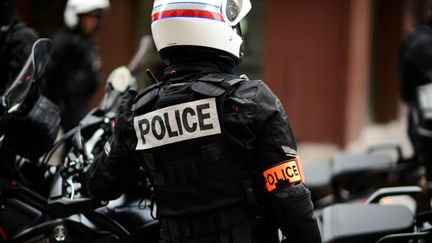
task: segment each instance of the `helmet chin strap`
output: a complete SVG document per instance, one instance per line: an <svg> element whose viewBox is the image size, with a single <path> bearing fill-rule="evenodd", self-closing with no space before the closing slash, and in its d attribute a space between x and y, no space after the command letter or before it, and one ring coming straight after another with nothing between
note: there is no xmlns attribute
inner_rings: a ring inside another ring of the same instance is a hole
<svg viewBox="0 0 432 243"><path fill-rule="evenodd" d="M242 40L242 44L241 44L239 52L239 57L237 62L236 60L236 64L240 64L243 57L245 53L245 42L244 37L242 33L241 25L239 22L237 25L233 26L234 31L240 36Z"/></svg>

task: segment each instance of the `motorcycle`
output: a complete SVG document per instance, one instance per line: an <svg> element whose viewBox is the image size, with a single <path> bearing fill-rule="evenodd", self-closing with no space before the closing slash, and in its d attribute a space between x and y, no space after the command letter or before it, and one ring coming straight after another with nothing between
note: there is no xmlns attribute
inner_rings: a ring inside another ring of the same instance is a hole
<svg viewBox="0 0 432 243"><path fill-rule="evenodd" d="M114 70L108 78L105 95L100 105L89 113L80 123L79 126L66 136L70 136L72 140L72 147L68 152L65 160L59 167L59 177L56 178L57 192L59 196L65 196L71 199L79 199L86 196L86 193L83 176L86 170L92 163L96 155L101 152L113 133L116 115L123 94L135 84L134 76L141 67L140 60L137 56L145 57L146 51L141 51L149 46L150 38L146 37L141 41L140 50L127 67L121 67ZM125 193L118 199L110 202L105 206L95 211L109 217L119 223L124 229L129 238L134 237L138 240L144 238L149 242L156 242L159 238L159 224L153 215L154 209L150 200L151 191L152 189L147 175L143 170L139 170L134 177L133 182ZM54 150L52 150L50 154L45 158L44 163L48 161ZM54 148L58 148L61 143L66 142L63 138ZM57 195L51 195L53 198Z"/></svg>
<svg viewBox="0 0 432 243"><path fill-rule="evenodd" d="M0 240L16 242L48 242L52 241L75 242L91 241L96 242L112 242L125 241L132 242L137 241L156 242L159 237L159 224L152 216L149 208L142 209L137 208L146 200L130 201L126 194L119 199L111 202L100 201L86 197L78 192L80 189L76 183L79 179L87 162L91 162L92 156L87 151L92 151L95 155L99 144L103 144L112 130L115 112L122 94L133 85L132 76L126 74L139 68L141 64L134 59L135 68L129 64L130 69L126 68L116 69L109 77L106 88L106 94L100 106L91 112L80 124L77 128L66 134L57 142L52 151L60 144L68 139L72 139L73 147L64 162L52 167L47 173L52 174L53 181L48 198L43 196L18 181L0 178ZM11 85L13 92L6 93L6 100L13 100L9 98L14 96L16 102L6 102L14 105L8 106L8 111L17 110L17 106L26 95L26 91L33 83L27 78L19 81L19 85ZM40 60L35 57L41 47L35 43L34 52L29 59L29 66L24 67L34 78L42 72ZM89 147L89 141L84 146L82 135L85 129L89 134L94 133L94 140L100 140ZM144 55L150 41L148 36L141 43L141 55ZM40 163L45 165L52 153L48 153ZM106 136L96 136L101 129L107 132ZM72 155L81 153L77 158ZM11 93L20 95L7 95ZM47 52L42 56L47 56Z"/></svg>
<svg viewBox="0 0 432 243"><path fill-rule="evenodd" d="M376 190L383 187L396 186L419 185L420 181L424 175L424 168L415 157L411 158L403 158L400 145L397 143L387 143L370 146L365 153L342 152L335 154L331 160L324 162L304 164L303 168L315 207L319 209L332 204L364 199Z"/></svg>
<svg viewBox="0 0 432 243"><path fill-rule="evenodd" d="M327 207L320 203L316 213L321 231L323 242L406 242L415 243L432 242L432 212L430 203L431 181L423 188L412 186L383 188L373 193L370 192L379 185L416 185L420 179L424 178L425 174L431 172L429 151L432 135L430 122L432 118L430 112L432 105L432 85L428 84L417 89L417 100L410 107L409 120L409 134L414 146L415 155L407 160L402 157L400 146L396 145L383 145L372 147L367 154L340 154L330 163L322 165L328 172L315 182L328 182L315 184L317 193L326 186L330 188L328 195L334 193L340 195L339 200L332 200ZM410 196L415 202L416 207L414 214L405 205L378 205L383 198L395 195ZM390 149L397 152L393 158L387 154L374 154L373 152ZM346 195L341 194L348 187ZM314 192L314 184L312 183L312 195ZM315 172L323 170L317 167ZM305 175L309 172L306 168ZM315 194L315 199L320 197Z"/></svg>
<svg viewBox="0 0 432 243"><path fill-rule="evenodd" d="M432 241L432 212L428 201L427 201L421 188L414 186L409 186L405 187L398 187L382 188L374 193L363 203L347 203L337 204L326 207L319 212L318 219L322 237L323 243L331 243L360 242L362 243L375 242L383 243L388 242L401 242L420 243ZM404 205L384 205L379 203L383 198L402 195L411 197L416 203L416 208L414 212Z"/></svg>
<svg viewBox="0 0 432 243"><path fill-rule="evenodd" d="M427 188L429 191L432 190L432 154L430 151L430 147L432 143L432 128L431 124L432 120L432 117L430 112L432 108L432 84L427 84L418 87L416 91L416 99L410 106L410 110L408 120L408 134L413 145L414 151L417 156L418 161L425 167L426 171L426 177L428 181Z"/></svg>

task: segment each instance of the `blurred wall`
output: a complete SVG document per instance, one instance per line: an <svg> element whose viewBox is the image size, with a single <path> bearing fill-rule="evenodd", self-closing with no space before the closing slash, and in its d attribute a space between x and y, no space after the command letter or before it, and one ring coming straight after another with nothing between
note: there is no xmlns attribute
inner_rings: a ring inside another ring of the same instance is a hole
<svg viewBox="0 0 432 243"><path fill-rule="evenodd" d="M267 1L261 0L251 0L253 7L252 11L247 15L246 20L242 22L242 29L244 37L245 49L245 54L240 65L237 66L236 71L239 74L246 74L251 79L263 79L263 73L264 61L263 57L265 50L264 45L266 22L266 9Z"/></svg>
<svg viewBox="0 0 432 243"><path fill-rule="evenodd" d="M371 60L373 69L371 80L371 104L372 102L371 113L374 121L382 123L389 122L397 115L399 106L398 81L398 51L400 44L403 31L403 17L406 0L394 0L390 1L382 0L375 0L375 13L374 28L373 59Z"/></svg>
<svg viewBox="0 0 432 243"><path fill-rule="evenodd" d="M266 12L264 77L266 81L280 98L284 104L298 141L303 142L333 143L343 147L356 138L363 127L370 122L384 123L392 121L399 116L400 104L398 90L398 52L400 43L405 33L418 19L426 17L427 7L427 0L313 0L293 1L273 0L267 1Z"/></svg>
<svg viewBox="0 0 432 243"><path fill-rule="evenodd" d="M401 104L399 93L398 53L401 42L405 36L417 22L427 18L430 7L427 0L394 0L390 1L384 0L374 0L374 21L373 44L372 49L373 55L371 60L372 68L372 72L370 86L371 117L374 122L385 123L392 121L395 117L399 116Z"/></svg>
<svg viewBox="0 0 432 243"><path fill-rule="evenodd" d="M341 126L343 133L338 136L338 144L344 145L351 140L357 137L361 129L368 121L368 112L367 108L368 100L368 89L370 74L371 45L372 47L371 39L372 9L373 5L371 0L350 0L349 11L350 12L348 31L348 53L346 76L344 90L341 91L345 93L344 118L344 125Z"/></svg>
<svg viewBox="0 0 432 243"><path fill-rule="evenodd" d="M133 13L136 8L136 1L115 1L111 1L111 9L104 18L102 24L100 31L97 36L97 40L99 44L99 52L101 56L102 63L101 78L102 82L97 92L94 96L90 103L92 107L98 104L104 93L104 81L112 70L121 65L127 65L129 60L132 56L132 53L135 47L135 15Z"/></svg>
<svg viewBox="0 0 432 243"><path fill-rule="evenodd" d="M365 95L368 78L368 73L370 28L371 0L325 0L317 1L311 0L295 1L273 0L267 2L266 48L265 63L265 79L280 98L286 109L298 141L328 142L343 145L357 134L365 116Z"/></svg>

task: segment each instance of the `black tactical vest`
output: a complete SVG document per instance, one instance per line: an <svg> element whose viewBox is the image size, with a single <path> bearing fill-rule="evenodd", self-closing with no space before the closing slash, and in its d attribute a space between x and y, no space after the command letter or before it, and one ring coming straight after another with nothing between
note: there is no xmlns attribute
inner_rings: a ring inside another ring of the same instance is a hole
<svg viewBox="0 0 432 243"><path fill-rule="evenodd" d="M233 160L231 148L223 124L223 112L225 96L234 90L236 86L245 80L232 75L222 74L210 74L203 77L194 79L165 84L157 84L143 92L137 99L134 106L135 113L134 124L138 139L137 151L140 155L143 161L145 169L150 172L154 190L155 201L158 208L157 217L161 221L163 230L162 237L172 242L250 242L250 223L249 200L252 192L244 187L249 180L246 176L244 163Z"/></svg>

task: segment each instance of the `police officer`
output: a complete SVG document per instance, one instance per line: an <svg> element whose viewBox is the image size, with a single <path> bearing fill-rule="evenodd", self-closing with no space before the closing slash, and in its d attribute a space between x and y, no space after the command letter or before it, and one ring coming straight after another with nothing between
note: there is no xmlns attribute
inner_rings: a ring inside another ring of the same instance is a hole
<svg viewBox="0 0 432 243"><path fill-rule="evenodd" d="M155 84L138 95L132 91L124 95L112 141L95 160L86 175L89 192L96 198L113 199L121 195L130 181L131 176L140 165L149 172L154 191L154 199L157 206L157 217L161 224L161 242L279 242L277 228L281 229L288 242L320 242L321 238L313 212L309 191L305 185L294 137L286 115L279 100L263 82L233 75L233 70L243 55L243 41L239 23L251 9L250 0L229 0L182 2L171 0L155 0L152 16L152 31L154 40L161 57L168 65L164 72L163 81Z"/></svg>
<svg viewBox="0 0 432 243"><path fill-rule="evenodd" d="M38 39L38 34L32 29L21 22L15 11L14 0L0 0L0 94L4 93L5 89L13 80L24 65L27 58L31 52L32 45Z"/></svg>
<svg viewBox="0 0 432 243"><path fill-rule="evenodd" d="M401 45L399 55L400 86L400 93L404 102L410 103L415 100L415 90L418 86L432 82L432 19L427 21L417 24L413 30L406 36Z"/></svg>
<svg viewBox="0 0 432 243"><path fill-rule="evenodd" d="M427 169L427 178L430 182L432 179L432 165L430 162L429 147L420 140L418 138L417 130L415 127L418 120L413 117L417 116L416 105L416 90L418 87L432 82L432 17L427 20L418 23L404 39L400 47L399 54L399 85L401 98L408 106L409 111L408 116L408 134L415 151L415 155L419 161L425 165Z"/></svg>
<svg viewBox="0 0 432 243"><path fill-rule="evenodd" d="M65 26L60 29L53 37L53 49L52 58L47 68L46 75L45 92L49 98L59 105L62 111L62 126L65 131L68 131L77 125L87 112L87 104L89 99L97 89L99 82L100 61L96 51L96 44L94 39L94 35L97 31L104 12L110 5L109 0L69 0L64 11L64 18Z"/></svg>

